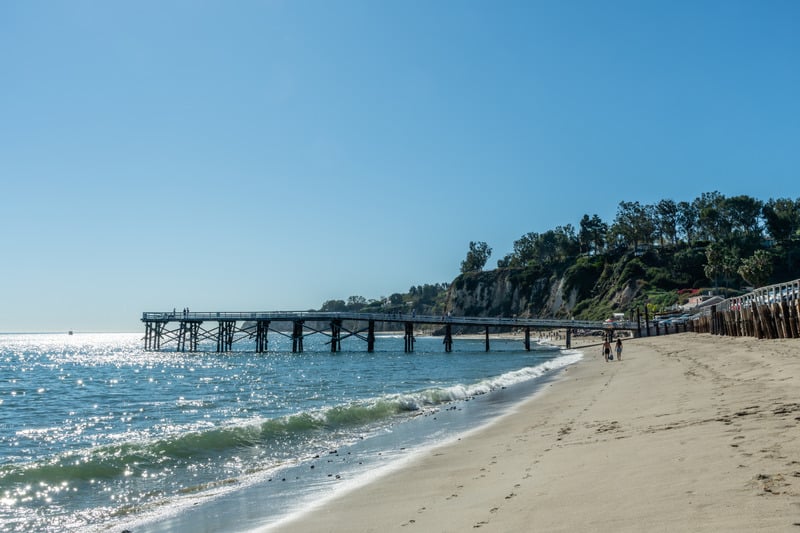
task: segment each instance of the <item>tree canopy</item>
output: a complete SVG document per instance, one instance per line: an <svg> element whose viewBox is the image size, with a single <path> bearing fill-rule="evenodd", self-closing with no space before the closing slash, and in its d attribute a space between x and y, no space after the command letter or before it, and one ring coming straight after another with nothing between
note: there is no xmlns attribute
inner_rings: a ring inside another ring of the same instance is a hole
<svg viewBox="0 0 800 533"><path fill-rule="evenodd" d="M469 242L469 250L464 261L461 264L461 273L482 271L492 253L492 250L487 243L482 241L476 242Z"/></svg>
<svg viewBox="0 0 800 533"><path fill-rule="evenodd" d="M591 256L615 250L631 250L640 253L652 246L671 247L700 245L705 251L706 259L705 273L711 282L734 283L738 279L753 283L757 280L761 281L768 269L763 263L778 260L776 255L752 255L758 250L770 245L770 241L777 243L795 242L800 247L800 199L780 198L764 201L745 195L727 197L718 191L705 192L691 201L676 201L672 199L663 199L653 204L643 204L637 201L620 201L614 221L606 223L596 214L584 214L580 220L578 232L569 224L542 232L528 232L513 243L513 251L497 262L498 268L523 268L556 264L582 255ZM462 263L462 272L480 270L488 255L476 253L471 246L468 260Z"/></svg>

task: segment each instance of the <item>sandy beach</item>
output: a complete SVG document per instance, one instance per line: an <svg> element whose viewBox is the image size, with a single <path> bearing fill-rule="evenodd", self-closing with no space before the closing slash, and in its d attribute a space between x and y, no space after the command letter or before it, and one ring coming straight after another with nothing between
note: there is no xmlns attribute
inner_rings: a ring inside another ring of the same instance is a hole
<svg viewBox="0 0 800 533"><path fill-rule="evenodd" d="M508 415L452 443L421 452L401 468L344 493L289 522L283 523L267 531L351 532L576 531L800 531L800 340L760 340L685 333L626 341L622 361L603 362L599 347L585 348L585 358Z"/></svg>

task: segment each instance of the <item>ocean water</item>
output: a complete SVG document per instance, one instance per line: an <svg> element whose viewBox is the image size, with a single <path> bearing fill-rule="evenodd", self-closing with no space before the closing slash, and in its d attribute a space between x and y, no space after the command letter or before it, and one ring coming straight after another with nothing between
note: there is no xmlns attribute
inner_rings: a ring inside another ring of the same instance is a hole
<svg viewBox="0 0 800 533"><path fill-rule="evenodd" d="M404 353L402 336L378 336L373 354L360 339L344 339L342 352L331 354L322 334L305 337L305 353L291 353L290 339L270 334L270 353L256 354L246 340L235 344L233 353L217 354L211 345L200 345L200 353L144 352L141 334L0 334L0 531L242 531L273 523L413 453L416 449L452 438L499 415L563 367L577 361L581 355L539 343L526 352L521 341L491 339L491 352L485 352L483 340L455 339L453 352L445 354L440 337L418 337L414 353Z"/></svg>

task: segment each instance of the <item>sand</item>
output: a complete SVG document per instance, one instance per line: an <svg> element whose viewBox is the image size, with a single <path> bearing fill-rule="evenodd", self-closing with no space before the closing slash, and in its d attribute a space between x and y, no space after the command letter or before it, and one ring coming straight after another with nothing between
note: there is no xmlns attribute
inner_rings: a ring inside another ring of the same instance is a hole
<svg viewBox="0 0 800 533"><path fill-rule="evenodd" d="M687 333L626 341L622 362L603 362L599 348L587 348L585 360L565 370L560 378L509 414L453 443L422 451L400 469L377 478L269 531L337 532L452 532L665 531L800 531L800 340L760 340Z"/></svg>

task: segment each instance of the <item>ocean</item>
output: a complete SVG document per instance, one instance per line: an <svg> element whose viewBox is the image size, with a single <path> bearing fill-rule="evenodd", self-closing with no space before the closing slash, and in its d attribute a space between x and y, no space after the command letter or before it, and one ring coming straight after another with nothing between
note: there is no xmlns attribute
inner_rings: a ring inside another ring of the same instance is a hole
<svg viewBox="0 0 800 533"><path fill-rule="evenodd" d="M197 353L143 351L142 334L6 334L0 335L0 532L124 531L145 532L249 531L275 523L412 456L419 449L452 439L501 415L552 377L560 369L579 360L582 355L539 342L526 352L520 340L491 338L491 352L484 351L484 341L454 337L453 352L445 353L441 337L418 337L414 353L403 353L403 336L377 336L374 353L368 353L363 340L344 339L341 352L331 353L323 335L306 336L304 353L291 353L291 339L270 333L268 354L256 354L247 341L237 342L230 353L214 353L215 346L201 344Z"/></svg>

